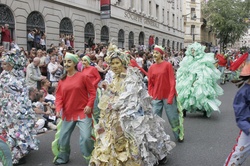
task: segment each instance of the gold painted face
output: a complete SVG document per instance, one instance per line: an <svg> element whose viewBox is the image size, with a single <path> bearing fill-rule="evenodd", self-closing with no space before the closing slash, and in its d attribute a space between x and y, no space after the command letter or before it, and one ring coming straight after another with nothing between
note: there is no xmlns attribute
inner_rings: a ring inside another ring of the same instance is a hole
<svg viewBox="0 0 250 166"><path fill-rule="evenodd" d="M124 71L124 67L120 59L118 58L114 58L113 60L112 58L111 64L111 68L113 72L117 75Z"/></svg>

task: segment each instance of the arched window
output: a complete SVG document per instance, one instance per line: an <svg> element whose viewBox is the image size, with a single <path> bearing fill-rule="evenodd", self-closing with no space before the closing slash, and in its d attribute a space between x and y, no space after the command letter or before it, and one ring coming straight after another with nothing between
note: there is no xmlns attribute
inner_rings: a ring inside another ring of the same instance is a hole
<svg viewBox="0 0 250 166"><path fill-rule="evenodd" d="M73 34L73 28L71 20L68 18L66 17L61 20L59 30L60 28L60 34L71 35Z"/></svg>
<svg viewBox="0 0 250 166"><path fill-rule="evenodd" d="M30 13L27 18L27 32L29 33L30 31L35 30L34 35L34 40L33 44L32 41L28 41L28 33L27 35L27 50L30 51L32 47L35 47L37 49L46 49L40 45L40 40L45 32L45 25L43 17L40 12L34 11Z"/></svg>
<svg viewBox="0 0 250 166"><path fill-rule="evenodd" d="M145 37L144 32L140 32L139 37L139 45L144 45L144 39Z"/></svg>
<svg viewBox="0 0 250 166"><path fill-rule="evenodd" d="M107 26L103 26L101 29L101 42L104 42L102 43L108 44L109 40L109 28Z"/></svg>
<svg viewBox="0 0 250 166"><path fill-rule="evenodd" d="M159 45L158 42L159 44L159 40L157 36L155 39L155 44L158 45Z"/></svg>
<svg viewBox="0 0 250 166"><path fill-rule="evenodd" d="M95 35L94 30L94 26L93 24L89 22L89 23L86 24L84 31L85 37L85 42L88 44L84 46L86 47L85 48L89 47L88 48L92 47L92 46L94 43Z"/></svg>
<svg viewBox="0 0 250 166"><path fill-rule="evenodd" d="M45 32L45 25L43 17L40 13L41 12L34 11L32 12L28 15L27 22L27 30L40 29L40 31Z"/></svg>
<svg viewBox="0 0 250 166"><path fill-rule="evenodd" d="M6 24L9 24L9 29L11 33L11 37L12 39L14 35L15 23L14 17L12 13L12 12L8 6L3 4L0 4L0 25L3 26ZM0 35L0 43L2 42L1 39L1 32Z"/></svg>
<svg viewBox="0 0 250 166"><path fill-rule="evenodd" d="M162 42L162 47L165 48L165 39L163 39Z"/></svg>
<svg viewBox="0 0 250 166"><path fill-rule="evenodd" d="M172 50L176 49L175 48L175 42L173 40L172 45Z"/></svg>
<svg viewBox="0 0 250 166"><path fill-rule="evenodd" d="M131 31L129 34L129 49L130 51L133 46L134 44L134 33Z"/></svg>
<svg viewBox="0 0 250 166"><path fill-rule="evenodd" d="M124 30L122 29L120 29L118 33L118 47L120 48L124 48L124 40L125 42L124 35Z"/></svg>
<svg viewBox="0 0 250 166"><path fill-rule="evenodd" d="M170 45L170 40L168 40L167 42L167 46L169 49Z"/></svg>

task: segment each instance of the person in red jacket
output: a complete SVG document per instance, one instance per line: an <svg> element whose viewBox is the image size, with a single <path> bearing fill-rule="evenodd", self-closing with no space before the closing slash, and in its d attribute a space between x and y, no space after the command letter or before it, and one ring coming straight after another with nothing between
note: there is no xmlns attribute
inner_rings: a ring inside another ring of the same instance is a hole
<svg viewBox="0 0 250 166"><path fill-rule="evenodd" d="M52 145L52 149L55 156L54 164L58 165L67 163L69 161L70 151L70 138L75 126L78 126L80 130L80 147L82 154L87 161L87 163L90 158L90 156L94 147L94 142L91 137L92 125L92 110L94 102L96 95L96 91L92 83L88 77L81 72L78 72L76 68L78 61L78 56L67 52L64 61L64 66L66 73L62 77L58 84L58 88L56 92L56 114L58 118L62 113L62 121L58 125L58 130L56 134L56 138Z"/></svg>
<svg viewBox="0 0 250 166"><path fill-rule="evenodd" d="M163 60L164 50L164 48L160 46L155 45L153 53L153 57L155 62L155 64L151 65L148 71L148 90L149 94L153 97L153 109L154 113L161 117L162 117L162 113L163 107L166 112L169 121L173 131L175 138L180 142L182 142L184 138L183 135L183 124L181 123L182 115L178 112L176 99L177 93L175 87L176 85L174 73L171 63L167 62Z"/></svg>
<svg viewBox="0 0 250 166"><path fill-rule="evenodd" d="M2 34L2 42L5 50L8 51L9 51L10 47L11 39L11 35L9 29L9 24L5 24L5 26L2 26L2 30L1 28Z"/></svg>

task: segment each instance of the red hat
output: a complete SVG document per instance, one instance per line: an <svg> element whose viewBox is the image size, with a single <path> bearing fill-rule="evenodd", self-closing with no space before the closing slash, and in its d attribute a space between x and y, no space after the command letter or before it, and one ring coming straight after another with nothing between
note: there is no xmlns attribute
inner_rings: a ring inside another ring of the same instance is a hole
<svg viewBox="0 0 250 166"><path fill-rule="evenodd" d="M242 69L242 70L240 74L240 76L250 76L250 62L247 62Z"/></svg>

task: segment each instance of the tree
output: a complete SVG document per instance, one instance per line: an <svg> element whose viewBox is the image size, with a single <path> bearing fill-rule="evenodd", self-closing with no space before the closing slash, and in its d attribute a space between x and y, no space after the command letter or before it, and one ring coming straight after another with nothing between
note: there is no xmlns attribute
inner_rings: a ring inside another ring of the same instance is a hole
<svg viewBox="0 0 250 166"><path fill-rule="evenodd" d="M249 23L248 24L245 20L249 17L250 5L250 0L244 0L246 1L240 0L209 0L208 2L203 4L202 9L202 11L203 15L207 22L207 25L210 26L215 33L217 38L219 39L219 43L223 49L224 50L229 43L233 44L240 39L241 36L247 31Z"/></svg>

